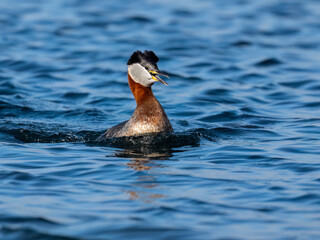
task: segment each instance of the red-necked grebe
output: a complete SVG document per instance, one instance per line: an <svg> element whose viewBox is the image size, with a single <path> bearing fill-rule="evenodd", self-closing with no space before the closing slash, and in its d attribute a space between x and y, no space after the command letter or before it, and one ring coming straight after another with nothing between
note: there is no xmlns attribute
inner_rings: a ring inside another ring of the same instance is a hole
<svg viewBox="0 0 320 240"><path fill-rule="evenodd" d="M162 106L153 94L151 87L157 81L167 85L167 83L158 76L160 75L165 77L169 77L161 72L158 68L156 63L160 60L153 51L145 51L144 53L140 51L136 51L132 55L127 63L128 67L128 82L137 104L135 111L129 120L112 127L96 140L100 141L106 138L129 136L139 135L151 133L168 132L173 132L173 129L167 116Z"/></svg>

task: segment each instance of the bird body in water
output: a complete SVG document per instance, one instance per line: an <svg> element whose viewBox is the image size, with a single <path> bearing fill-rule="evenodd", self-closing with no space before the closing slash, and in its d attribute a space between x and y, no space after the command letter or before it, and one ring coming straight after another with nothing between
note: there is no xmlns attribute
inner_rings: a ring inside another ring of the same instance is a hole
<svg viewBox="0 0 320 240"><path fill-rule="evenodd" d="M151 51L145 51L143 54L141 51L137 51L132 54L127 64L128 66L128 82L137 104L135 111L129 120L112 127L96 140L100 141L107 138L129 136L139 135L151 133L168 132L173 132L173 129L167 116L163 108L152 92L151 86L157 81L166 85L168 84L159 77L160 75L168 77L157 68L158 57Z"/></svg>

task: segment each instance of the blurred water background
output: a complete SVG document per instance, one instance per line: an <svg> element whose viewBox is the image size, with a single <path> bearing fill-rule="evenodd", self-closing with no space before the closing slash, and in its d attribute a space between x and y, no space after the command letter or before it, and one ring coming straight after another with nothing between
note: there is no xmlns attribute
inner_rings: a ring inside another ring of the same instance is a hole
<svg viewBox="0 0 320 240"><path fill-rule="evenodd" d="M320 66L320 2L316 0L251 0L161 0L137 1L42 0L0 0L0 223L0 239L8 240L79 239L97 240L109 239L320 239ZM125 142L115 142L99 145L91 142L101 133L111 126L128 119L135 108L135 102L127 84L126 63L132 52L138 50L154 50L160 59L159 68L171 76L168 86L154 84L154 93L165 109L177 133L167 136L138 138Z"/></svg>

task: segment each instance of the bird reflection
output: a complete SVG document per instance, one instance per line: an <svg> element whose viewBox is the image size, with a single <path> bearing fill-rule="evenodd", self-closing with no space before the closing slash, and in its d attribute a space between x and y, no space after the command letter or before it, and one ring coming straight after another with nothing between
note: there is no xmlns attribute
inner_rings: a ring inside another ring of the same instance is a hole
<svg viewBox="0 0 320 240"><path fill-rule="evenodd" d="M190 132L186 132L184 133L168 133L152 134L140 136L123 137L107 139L105 141L97 143L100 145L109 146L117 148L112 157L129 159L130 161L126 163L126 166L131 169L138 172L145 172L141 175L139 174L132 185L129 190L125 190L129 195L129 199L134 200L140 200L144 202L149 202L164 197L162 194L155 191L160 191L158 184L157 176L160 176L159 171L154 175L155 170L162 169L166 167L164 163L168 162L168 160L172 161L173 154L176 152L182 152L186 150L181 150L181 147L186 146L196 146L199 144L200 138L199 134ZM176 149L180 147L180 151Z"/></svg>
<svg viewBox="0 0 320 240"><path fill-rule="evenodd" d="M172 152L174 152L170 149L165 150L167 151L161 151L153 152L155 151L150 151L147 149L140 151L138 151L130 149L126 149L122 151L116 153L116 156L120 157L133 159L136 160L169 160L172 156Z"/></svg>
<svg viewBox="0 0 320 240"><path fill-rule="evenodd" d="M126 191L129 195L129 199L132 200L142 200L143 202L150 203L154 201L156 199L164 198L165 196L161 194L151 194L144 191Z"/></svg>
<svg viewBox="0 0 320 240"><path fill-rule="evenodd" d="M134 149L125 149L115 152L115 156L117 157L130 159L131 160L127 164L128 167L138 171L150 170L151 168L158 167L163 167L161 161L153 161L156 160L171 160L169 159L173 156L172 152L173 153L172 149L167 149L160 151L153 151L147 148L138 150Z"/></svg>
<svg viewBox="0 0 320 240"><path fill-rule="evenodd" d="M170 160L174 152L171 148L157 149L156 152L153 148L142 147L139 149L125 149L119 150L115 152L114 156L121 158L127 158L131 160L126 164L127 167L136 171L147 171L153 169L159 168L163 168L166 166L161 162L165 160ZM132 185L132 189L124 191L129 195L129 200L140 201L147 203L150 203L158 199L164 198L165 196L157 191L159 186L157 182L156 175L152 174L148 172L147 175L139 175L138 177Z"/></svg>

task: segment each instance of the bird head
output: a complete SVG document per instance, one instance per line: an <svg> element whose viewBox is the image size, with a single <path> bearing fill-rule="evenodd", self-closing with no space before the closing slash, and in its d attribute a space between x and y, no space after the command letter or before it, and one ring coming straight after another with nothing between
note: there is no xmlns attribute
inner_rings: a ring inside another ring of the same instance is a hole
<svg viewBox="0 0 320 240"><path fill-rule="evenodd" d="M134 81L146 87L150 87L156 82L160 82L164 84L164 85L168 85L165 81L160 78L159 75L169 78L169 77L158 69L157 63L159 59L155 54L153 51L147 51L147 50L143 52L139 51L134 52L131 56L127 63L128 67L128 72Z"/></svg>

